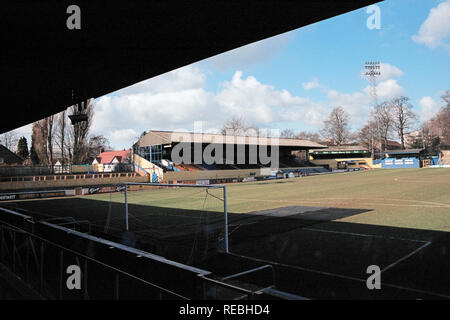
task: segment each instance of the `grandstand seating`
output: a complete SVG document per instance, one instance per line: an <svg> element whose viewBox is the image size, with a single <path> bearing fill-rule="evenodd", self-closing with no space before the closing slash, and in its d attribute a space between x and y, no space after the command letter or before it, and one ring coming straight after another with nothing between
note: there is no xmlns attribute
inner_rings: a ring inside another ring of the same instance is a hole
<svg viewBox="0 0 450 320"><path fill-rule="evenodd" d="M201 166L206 170L213 170L217 169L212 165L208 165L210 164L203 163Z"/></svg>
<svg viewBox="0 0 450 320"><path fill-rule="evenodd" d="M208 170L206 169L201 165L197 164L193 164L195 167L201 171Z"/></svg>
<svg viewBox="0 0 450 320"><path fill-rule="evenodd" d="M283 169L281 171L286 173L293 172L298 172L302 174L303 175L313 175L318 174L329 173L332 171L329 169L327 169L323 167L299 167L301 168Z"/></svg>
<svg viewBox="0 0 450 320"><path fill-rule="evenodd" d="M232 170L237 168L233 165L225 164L214 164L214 167L218 170Z"/></svg>
<svg viewBox="0 0 450 320"><path fill-rule="evenodd" d="M258 164L239 164L234 166L238 167L240 169L259 169L265 166Z"/></svg>
<svg viewBox="0 0 450 320"><path fill-rule="evenodd" d="M182 171L200 171L204 169L200 169L197 165L193 164L179 164L174 166L176 167L175 168Z"/></svg>

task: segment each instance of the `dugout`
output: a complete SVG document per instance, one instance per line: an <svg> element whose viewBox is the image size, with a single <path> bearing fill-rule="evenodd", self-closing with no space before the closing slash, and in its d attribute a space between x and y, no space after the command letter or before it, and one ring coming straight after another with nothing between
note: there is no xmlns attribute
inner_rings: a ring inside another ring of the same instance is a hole
<svg viewBox="0 0 450 320"><path fill-rule="evenodd" d="M407 158L411 158L422 159L424 155L424 151L423 147L418 149L413 149L393 150L388 150L384 152L385 156L385 158L398 159Z"/></svg>
<svg viewBox="0 0 450 320"><path fill-rule="evenodd" d="M392 150L388 150L384 152L385 157L382 161L382 168L388 169L395 168L421 168L421 162L424 157L424 149L422 148L420 149L414 149Z"/></svg>

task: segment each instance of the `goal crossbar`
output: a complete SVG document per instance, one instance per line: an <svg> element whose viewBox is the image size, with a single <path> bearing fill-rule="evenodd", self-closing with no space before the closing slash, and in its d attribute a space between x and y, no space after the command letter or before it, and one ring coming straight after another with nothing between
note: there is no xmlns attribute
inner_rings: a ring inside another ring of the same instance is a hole
<svg viewBox="0 0 450 320"><path fill-rule="evenodd" d="M171 187L194 188L205 188L207 193L217 199L223 202L224 214L224 229L225 252L227 253L229 252L228 229L228 222L227 199L226 185L202 185L180 184L174 184L152 183L143 183L129 182L125 182L121 185L125 185L124 195L125 193L125 208L126 230L129 231L128 216L128 186L135 185L151 186L166 187ZM223 199L209 193L208 190L211 189L223 189Z"/></svg>

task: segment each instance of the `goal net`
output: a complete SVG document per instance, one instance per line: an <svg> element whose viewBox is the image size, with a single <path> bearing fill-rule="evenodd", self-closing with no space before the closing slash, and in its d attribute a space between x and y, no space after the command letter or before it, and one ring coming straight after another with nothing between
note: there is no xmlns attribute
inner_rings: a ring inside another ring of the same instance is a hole
<svg viewBox="0 0 450 320"><path fill-rule="evenodd" d="M194 264L206 259L219 250L228 252L226 198L226 187L216 185L162 184L155 183L128 183L123 185L119 193L111 193L103 196L111 209L105 220L104 232L112 234L116 233L118 228L122 228L122 243L140 248L159 255L187 264Z"/></svg>

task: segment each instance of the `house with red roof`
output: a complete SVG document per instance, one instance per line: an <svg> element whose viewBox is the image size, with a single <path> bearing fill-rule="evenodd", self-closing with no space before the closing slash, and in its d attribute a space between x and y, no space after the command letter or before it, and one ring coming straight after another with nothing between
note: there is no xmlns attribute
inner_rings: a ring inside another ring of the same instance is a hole
<svg viewBox="0 0 450 320"><path fill-rule="evenodd" d="M102 152L93 160L92 164L99 169L96 171L105 172L112 172L117 171L116 168L122 163L130 163L130 150L122 150L120 151L108 151Z"/></svg>

